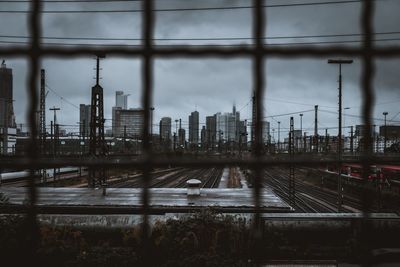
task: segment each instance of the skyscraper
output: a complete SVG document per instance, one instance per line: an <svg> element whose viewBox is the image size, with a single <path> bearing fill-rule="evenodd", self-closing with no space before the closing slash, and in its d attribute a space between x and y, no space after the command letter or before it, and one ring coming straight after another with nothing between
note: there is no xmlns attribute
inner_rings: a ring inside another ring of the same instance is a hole
<svg viewBox="0 0 400 267"><path fill-rule="evenodd" d="M117 110L126 110L128 109L127 105L128 95L124 95L124 91L116 91L115 100L115 105L112 109L112 130L113 136L120 136L123 132L123 125L121 129L119 129L117 125L121 125L121 121L117 121L117 120L122 117L120 115L117 119Z"/></svg>
<svg viewBox="0 0 400 267"><path fill-rule="evenodd" d="M90 121L91 115L90 117L91 111L91 105L80 104L80 135L83 136L89 137L90 133Z"/></svg>
<svg viewBox="0 0 400 267"><path fill-rule="evenodd" d="M204 125L202 127L200 136L201 138L200 137L201 147L204 149L206 146L206 129Z"/></svg>
<svg viewBox="0 0 400 267"><path fill-rule="evenodd" d="M216 124L217 138L218 142L220 140L226 142L238 142L239 140L239 133L237 128L238 124L238 120L240 117L238 113L238 111L237 113L234 106L233 108L233 112L231 113L223 113L225 114L218 113L214 116L216 116Z"/></svg>
<svg viewBox="0 0 400 267"><path fill-rule="evenodd" d="M199 141L199 112L197 111L193 111L189 117L189 143L197 145Z"/></svg>
<svg viewBox="0 0 400 267"><path fill-rule="evenodd" d="M15 118L13 108L13 80L12 69L6 67L4 59L0 68L0 130L2 143L1 144L1 151L4 155L12 152L16 142L16 131Z"/></svg>
<svg viewBox="0 0 400 267"><path fill-rule="evenodd" d="M115 107L119 107L123 109L127 109L127 105L128 97L130 95L124 95L124 92L122 91L116 91L116 103Z"/></svg>
<svg viewBox="0 0 400 267"><path fill-rule="evenodd" d="M0 127L15 128L15 121L13 107L13 80L12 69L6 67L4 59L0 68Z"/></svg>
<svg viewBox="0 0 400 267"><path fill-rule="evenodd" d="M165 143L166 142L170 142L171 140L172 125L171 123L172 121L170 117L163 117L162 119L161 117L159 128L160 126L160 141Z"/></svg>
<svg viewBox="0 0 400 267"><path fill-rule="evenodd" d="M126 134L127 137L133 138L137 138L141 139L144 123L144 109L128 109L114 108L115 116L115 123L113 129L113 133L114 137L122 137Z"/></svg>
<svg viewBox="0 0 400 267"><path fill-rule="evenodd" d="M270 135L270 122L266 121L262 121L262 141L265 145L266 144L270 143L271 136Z"/></svg>
<svg viewBox="0 0 400 267"><path fill-rule="evenodd" d="M181 123L181 119L179 119L179 123L178 138L178 142L180 147L185 147L185 131L182 127Z"/></svg>
<svg viewBox="0 0 400 267"><path fill-rule="evenodd" d="M208 148L212 148L215 147L216 143L216 115L212 115L214 116L207 116L206 119L206 143Z"/></svg>

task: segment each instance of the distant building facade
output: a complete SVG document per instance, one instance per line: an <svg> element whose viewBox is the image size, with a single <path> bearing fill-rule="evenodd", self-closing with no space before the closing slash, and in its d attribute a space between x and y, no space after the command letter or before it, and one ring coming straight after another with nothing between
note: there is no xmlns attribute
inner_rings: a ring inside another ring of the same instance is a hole
<svg viewBox="0 0 400 267"><path fill-rule="evenodd" d="M189 117L189 143L192 144L197 145L199 142L199 112L197 111L193 111Z"/></svg>
<svg viewBox="0 0 400 267"><path fill-rule="evenodd" d="M179 119L179 123L178 138L178 145L182 148L186 147L186 142L185 138L186 132L185 134L185 129L182 128L182 123L181 119Z"/></svg>
<svg viewBox="0 0 400 267"><path fill-rule="evenodd" d="M125 95L123 91L116 91L115 100L115 105L112 109L112 135L115 137L121 137L125 135L131 138L141 138L144 124L144 110L139 108L129 109L127 104L129 95Z"/></svg>
<svg viewBox="0 0 400 267"><path fill-rule="evenodd" d="M141 139L143 130L144 122L144 109L128 109L114 108L115 118L114 117L113 133L114 137L122 137L126 134L127 137L132 138L136 138Z"/></svg>
<svg viewBox="0 0 400 267"><path fill-rule="evenodd" d="M90 128L91 110L91 105L80 104L80 121L79 119L80 125L80 135L82 136L89 137L90 135Z"/></svg>
<svg viewBox="0 0 400 267"><path fill-rule="evenodd" d="M265 144L269 144L271 142L270 127L270 122L266 121L262 121L262 142Z"/></svg>
<svg viewBox="0 0 400 267"><path fill-rule="evenodd" d="M355 130L355 136L359 138L361 138L365 136L367 128L365 125L356 125ZM371 137L375 135L376 135L374 127L374 125L371 125Z"/></svg>
<svg viewBox="0 0 400 267"><path fill-rule="evenodd" d="M394 125L388 125L386 126L380 126L379 131L379 135L383 137L386 136L387 139L397 140L400 139L400 126Z"/></svg>
<svg viewBox="0 0 400 267"><path fill-rule="evenodd" d="M215 114L216 128L216 140L219 142L233 142L238 143L242 140L243 134L247 134L247 127L245 122L240 120L240 113L236 111L236 107L234 105L231 113L223 113L225 114L217 113Z"/></svg>
<svg viewBox="0 0 400 267"><path fill-rule="evenodd" d="M169 142L171 141L172 123L172 119L169 117L164 117L162 118L161 118L159 127L160 129L160 141L163 142Z"/></svg>
<svg viewBox="0 0 400 267"><path fill-rule="evenodd" d="M116 102L115 107L118 107L122 109L128 109L128 105L127 104L129 95L125 95L123 91L116 91Z"/></svg>
<svg viewBox="0 0 400 267"><path fill-rule="evenodd" d="M212 116L207 116L206 119L206 144L208 148L210 148L215 147L216 143L216 115Z"/></svg>
<svg viewBox="0 0 400 267"><path fill-rule="evenodd" d="M206 128L203 124L200 134L200 138L201 146L203 149L206 148Z"/></svg>
<svg viewBox="0 0 400 267"><path fill-rule="evenodd" d="M14 112L13 105L13 77L11 68L7 68L4 59L0 67L0 127L1 131L0 133L1 149L1 153L4 154L13 153L15 145L16 128Z"/></svg>

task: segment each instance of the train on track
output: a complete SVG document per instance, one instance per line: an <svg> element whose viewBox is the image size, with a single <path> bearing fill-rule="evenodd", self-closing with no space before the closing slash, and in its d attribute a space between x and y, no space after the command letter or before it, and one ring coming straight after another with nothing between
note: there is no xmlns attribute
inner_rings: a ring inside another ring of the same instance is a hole
<svg viewBox="0 0 400 267"><path fill-rule="evenodd" d="M371 165L368 174L368 179L371 180L379 179L380 180L400 180L400 166L384 165ZM341 173L344 174L359 178L363 178L363 166L359 164L343 164L341 168Z"/></svg>
<svg viewBox="0 0 400 267"><path fill-rule="evenodd" d="M372 182L378 182L390 184L400 187L400 166L394 165L382 165L376 164L378 165L371 165L367 174L368 180ZM341 166L341 174L349 178L360 181L363 180L363 167L361 164L349 163L343 163ZM324 170L333 173L337 173L337 166L330 166Z"/></svg>
<svg viewBox="0 0 400 267"><path fill-rule="evenodd" d="M88 169L83 167L81 171L79 167L64 167L62 168L50 169L46 169L46 179L53 178L55 173L57 178L58 175L59 176L70 174L77 174L79 173L87 170ZM30 171L20 171L8 172L0 173L0 179L1 181L6 183L8 181L19 181L31 176L31 175ZM33 177L38 178L42 176L39 172L35 172Z"/></svg>

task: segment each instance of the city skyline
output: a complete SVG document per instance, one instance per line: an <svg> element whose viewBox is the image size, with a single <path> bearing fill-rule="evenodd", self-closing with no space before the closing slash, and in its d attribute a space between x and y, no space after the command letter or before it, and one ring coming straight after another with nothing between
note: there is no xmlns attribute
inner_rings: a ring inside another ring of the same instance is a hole
<svg viewBox="0 0 400 267"><path fill-rule="evenodd" d="M166 60L156 59L154 65L154 121L158 121L164 116L186 120L185 116L197 107L200 114L200 121L205 121L205 115L229 110L234 102L245 120L251 118L251 109L247 104L251 98L253 86L251 80L251 63L249 59L239 58L230 60L206 59L197 60L181 59ZM325 128L335 127L337 114L322 111L337 112L337 67L328 65L325 59L280 59L273 58L266 61L265 116L281 114L312 109L315 104L321 106L320 120L325 122ZM268 9L266 36L301 37L267 41L273 43L343 41L360 40L359 16L361 3L283 7ZM176 41L156 40L156 44L207 44L248 43L252 40L227 41L207 40L201 41L191 40L195 38L251 37L251 12L248 8L238 10L166 12L157 15L155 31L155 38L187 38L188 40ZM94 81L94 59L90 57L66 60L58 59L44 59L41 66L46 70L48 87L52 88L47 99L48 106L56 106L62 109L59 115L60 122L66 125L75 125L78 120L78 109L71 104L90 103L90 89ZM66 13L57 15L43 14L43 36L80 37L141 38L141 19L139 14L100 13L87 15ZM128 106L141 107L140 60L135 58L106 57L101 63L101 83L104 90L105 119L111 119L115 91L121 90L130 95ZM389 111L388 120L392 119L398 112L400 78L397 74L400 59L376 60L377 68L374 85L376 95L375 118L383 119L383 111ZM361 116L360 59L354 58L354 64L343 68L343 107L352 107L344 113ZM399 1L376 2L374 30L378 33L375 39L396 38L399 34L383 34L389 32L395 32L400 22L398 12L400 5ZM16 120L20 123L25 123L27 97L26 84L27 62L22 59L5 58L8 66L13 68L15 91ZM23 36L27 35L26 14L5 14L0 17L1 25L12 25L1 34ZM185 6L179 1L157 2L158 7L166 6L170 8L186 6L197 7L219 5L212 1L185 1ZM271 128L276 128L278 120L288 128L290 115L271 121ZM25 8L23 3L3 3L1 7L12 9ZM305 113L303 120L304 129L313 124L313 117ZM303 37L336 34L356 34L348 37ZM359 118L345 117L348 124L360 124ZM5 39L1 46L19 46L6 41L22 41L18 39ZM132 44L140 41L104 41L103 43L117 43ZM394 41L378 42L380 47L398 43ZM76 9L90 8L82 3L73 3ZM244 5L244 1L231 1L230 5ZM359 43L343 43L339 45L354 47ZM299 118L295 114L295 125L299 125ZM112 4L116 7L127 8L122 4ZM107 4L96 3L99 9ZM43 42L56 42L44 38ZM134 2L129 7L139 7ZM341 14L341 19L337 20L337 14ZM400 122L400 115L394 119ZM54 5L49 8L62 8ZM64 42L74 43L71 39ZM374 121L377 125L383 121ZM105 125L111 125L108 120Z"/></svg>
<svg viewBox="0 0 400 267"><path fill-rule="evenodd" d="M303 125L311 131L313 120L312 108L313 104L302 103L295 99L275 99L273 101L278 106L286 112L279 113L265 112L264 116L269 118L273 115L278 115L271 119L271 128L277 128L277 121L287 122L284 128L288 128L290 115L295 117L295 125L299 125L299 119L297 114L304 113L303 121ZM59 117L60 124L68 125L70 127L79 127L75 122L79 120L79 104L74 106L69 103L71 101L64 97L59 97L59 93L50 87L55 93L49 89L48 106L53 106L53 104L58 102L63 112L60 112ZM337 100L335 95L336 91L336 70L332 68L331 79L333 95L332 103L325 105L319 105L322 111L319 116L321 121L324 121L325 128L332 128L337 127L337 108L335 105ZM381 111L389 110L388 121L389 124L398 124L400 121L399 115L394 119L394 123L391 123L391 118L398 114L397 101L398 97L393 97L385 102L378 102L376 107L375 118L379 119L374 124L378 125L383 124L383 116ZM184 114L190 113L193 108L185 107L185 111L175 111L167 113L169 106L161 110L155 106L154 115L154 121L158 121L164 116L169 116L175 118L182 118L183 125L189 124ZM361 108L352 106L351 109L343 110L343 117L347 125L351 125L361 124L360 119L355 117L361 116L353 111ZM251 95L249 91L246 101L241 101L242 105L238 105L238 110L245 114L245 119L251 120ZM111 109L109 104L114 102L112 98L105 96L105 110L106 126L111 126ZM16 120L18 124L25 124L24 115L18 110L21 108L20 99L14 99L14 104L16 107ZM208 114L203 105L195 104L201 115L199 120L205 124L205 118ZM129 99L129 106L135 105L140 106L140 101ZM105 95L109 94L114 95L117 90L112 90L105 88ZM229 111L229 106L238 101L229 101L224 109ZM214 107L214 111L208 112L210 114L224 111ZM279 115L291 112L296 112L298 113L284 116ZM51 117L47 116L47 120L46 124L50 125ZM346 74L344 74L344 86L346 89ZM345 96L343 101L349 103ZM344 104L343 107L347 108L349 105ZM267 106L267 110L269 101L266 101ZM51 100L51 95L53 95L53 100ZM85 103L89 103L88 99ZM54 97L57 97L55 102Z"/></svg>

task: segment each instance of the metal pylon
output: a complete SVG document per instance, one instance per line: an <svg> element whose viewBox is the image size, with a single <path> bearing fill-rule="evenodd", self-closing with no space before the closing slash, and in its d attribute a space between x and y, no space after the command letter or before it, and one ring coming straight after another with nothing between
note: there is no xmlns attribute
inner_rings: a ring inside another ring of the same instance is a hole
<svg viewBox="0 0 400 267"><path fill-rule="evenodd" d="M104 134L104 124L105 120L104 117L103 94L103 88L99 84L99 64L100 56L97 56L96 67L96 85L92 87L91 96L91 109L90 132L90 138L89 153L92 158L97 159L104 158L106 153L106 146ZM102 186L106 186L106 176L104 168L89 168L89 178L88 185L91 187Z"/></svg>
<svg viewBox="0 0 400 267"><path fill-rule="evenodd" d="M289 142L289 148L290 162L289 181L289 201L292 208L295 204L295 169L293 161L294 159L294 122L293 117L290 117L290 123Z"/></svg>
<svg viewBox="0 0 400 267"><path fill-rule="evenodd" d="M46 141L46 115L45 100L46 96L45 87L45 70L41 68L40 92L40 99L39 120L39 124L40 150L41 154L44 155L46 151L45 147Z"/></svg>

